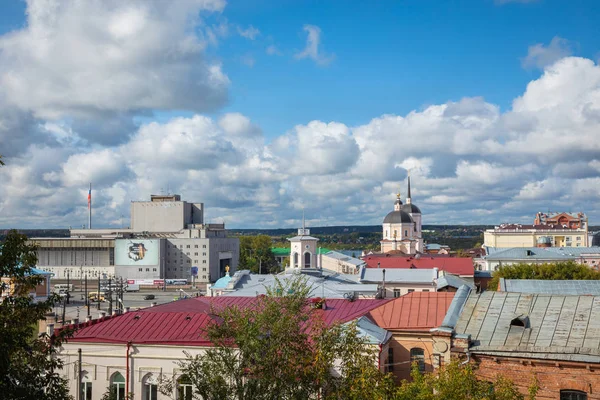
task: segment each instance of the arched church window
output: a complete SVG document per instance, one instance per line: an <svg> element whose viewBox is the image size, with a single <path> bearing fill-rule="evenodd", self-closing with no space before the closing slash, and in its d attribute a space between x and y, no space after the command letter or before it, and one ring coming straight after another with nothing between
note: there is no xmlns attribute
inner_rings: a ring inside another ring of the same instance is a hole
<svg viewBox="0 0 600 400"><path fill-rule="evenodd" d="M408 230L405 230L404 232L404 236L407 237L408 235Z"/></svg>
<svg viewBox="0 0 600 400"><path fill-rule="evenodd" d="M310 268L311 266L311 254L309 252L305 252L307 253L304 253L304 267L306 268Z"/></svg>
<svg viewBox="0 0 600 400"><path fill-rule="evenodd" d="M397 236L397 230L394 230L394 238L398 237Z"/></svg>
<svg viewBox="0 0 600 400"><path fill-rule="evenodd" d="M299 257L298 253L294 253L293 258L293 263L292 267L297 267L299 263Z"/></svg>

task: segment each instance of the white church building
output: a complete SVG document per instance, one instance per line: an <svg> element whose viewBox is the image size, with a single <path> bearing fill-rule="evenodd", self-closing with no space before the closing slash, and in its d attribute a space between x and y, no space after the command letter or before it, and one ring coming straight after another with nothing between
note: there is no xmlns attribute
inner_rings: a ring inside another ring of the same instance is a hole
<svg viewBox="0 0 600 400"><path fill-rule="evenodd" d="M424 249L424 244L422 236L422 230L421 211L412 201L411 196L410 177L409 175L406 203L402 202L399 192L394 205L394 210L387 214L383 221L383 238L381 241L381 253L387 253L393 251L400 251L406 254L411 254L422 253Z"/></svg>

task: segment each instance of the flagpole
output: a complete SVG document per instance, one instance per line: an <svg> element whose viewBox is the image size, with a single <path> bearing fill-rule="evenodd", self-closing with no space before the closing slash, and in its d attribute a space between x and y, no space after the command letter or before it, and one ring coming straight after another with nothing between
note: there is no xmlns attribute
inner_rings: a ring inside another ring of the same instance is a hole
<svg viewBox="0 0 600 400"><path fill-rule="evenodd" d="M88 197L88 208L89 216L88 225L88 229L92 229L92 204L91 195L92 185L90 182Z"/></svg>

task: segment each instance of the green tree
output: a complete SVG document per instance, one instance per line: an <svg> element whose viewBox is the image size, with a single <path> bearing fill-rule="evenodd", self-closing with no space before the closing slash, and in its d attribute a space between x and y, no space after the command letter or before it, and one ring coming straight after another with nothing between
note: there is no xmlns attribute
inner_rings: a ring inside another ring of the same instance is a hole
<svg viewBox="0 0 600 400"><path fill-rule="evenodd" d="M473 365L469 364L462 366L458 361L454 361L434 373L423 374L419 372L418 365L414 364L411 373L412 381L403 381L396 392L395 400L461 400L465 399L496 400L521 400L525 399L513 382L501 375L493 382L488 382L477 379ZM533 382L528 399L535 400L536 389Z"/></svg>
<svg viewBox="0 0 600 400"><path fill-rule="evenodd" d="M364 400L390 397L394 387L391 377L378 371L376 359L376 350L359 335L355 325L351 324L327 326L320 318L322 312L306 297L310 291L303 276L284 284L280 282L264 296L258 296L253 306L244 308L233 307L213 310L215 321L205 332L214 346L200 356L189 356L178 365L195 386L195 396L207 400L218 400L307 399L311 398ZM331 374L335 364L339 374Z"/></svg>
<svg viewBox="0 0 600 400"><path fill-rule="evenodd" d="M12 229L0 246L0 275L2 279L0 290L4 298L0 303L0 376L0 391L3 399L19 399L56 400L70 399L66 379L59 374L63 364L56 356L56 349L71 332L62 329L56 336L49 338L44 334L38 337L37 332L38 323L59 298L52 296L46 301L35 303L29 294L43 278L31 273L31 269L37 262L36 247L28 242L26 236Z"/></svg>
<svg viewBox="0 0 600 400"><path fill-rule="evenodd" d="M238 269L248 269L254 273L274 273L279 272L279 268L271 249L273 245L272 239L267 235L259 235L255 236L240 236L240 257Z"/></svg>
<svg viewBox="0 0 600 400"><path fill-rule="evenodd" d="M552 280L596 280L600 279L600 271L596 271L585 265L577 263L573 261L568 261L564 262L535 264L530 264L522 263L503 266L494 272L488 286L489 290L497 290L500 278L511 279L529 279Z"/></svg>

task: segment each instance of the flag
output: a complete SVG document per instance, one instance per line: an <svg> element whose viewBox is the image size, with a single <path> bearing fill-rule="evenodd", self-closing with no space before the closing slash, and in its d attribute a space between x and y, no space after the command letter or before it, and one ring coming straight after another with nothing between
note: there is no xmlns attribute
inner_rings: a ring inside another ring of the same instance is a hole
<svg viewBox="0 0 600 400"><path fill-rule="evenodd" d="M88 194L88 209L90 209L91 205L91 189L90 187Z"/></svg>

